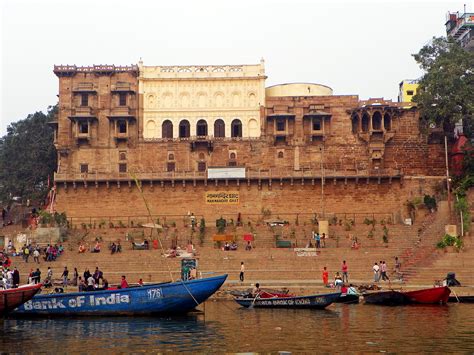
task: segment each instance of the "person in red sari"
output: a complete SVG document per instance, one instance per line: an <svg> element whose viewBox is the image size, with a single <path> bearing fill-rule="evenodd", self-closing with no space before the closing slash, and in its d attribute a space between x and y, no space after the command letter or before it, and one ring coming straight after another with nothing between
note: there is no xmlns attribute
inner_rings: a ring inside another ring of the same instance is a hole
<svg viewBox="0 0 474 355"><path fill-rule="evenodd" d="M326 267L324 267L322 273L322 278L324 286L327 286L329 281L328 279L329 277L329 273Z"/></svg>

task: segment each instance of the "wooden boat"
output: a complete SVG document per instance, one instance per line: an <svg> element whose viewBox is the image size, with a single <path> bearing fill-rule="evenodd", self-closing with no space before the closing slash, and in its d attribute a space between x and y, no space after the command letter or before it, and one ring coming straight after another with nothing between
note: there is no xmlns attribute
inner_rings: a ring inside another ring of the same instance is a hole
<svg viewBox="0 0 474 355"><path fill-rule="evenodd" d="M328 306L334 302L340 297L341 292L324 294L306 296L288 297L276 297L270 298L250 297L239 297L233 298L237 303L244 307L267 308L281 308L300 309L304 308L308 309L322 309Z"/></svg>
<svg viewBox="0 0 474 355"><path fill-rule="evenodd" d="M444 304L448 302L449 294L450 296L451 290L446 285L441 287L434 287L427 289L418 290L412 291L404 291L403 294L408 297L410 303L421 304Z"/></svg>
<svg viewBox="0 0 474 355"><path fill-rule="evenodd" d="M62 293L38 295L29 301L18 307L12 314L30 316L78 316L95 315L100 316L139 315L170 314L185 314L207 299L219 289L226 279L227 275L194 280L152 284L122 289L67 293Z"/></svg>
<svg viewBox="0 0 474 355"><path fill-rule="evenodd" d="M3 316L12 311L19 306L24 303L30 300L41 288L42 284L36 284L34 285L26 285L15 288L4 290L0 290L0 315Z"/></svg>
<svg viewBox="0 0 474 355"><path fill-rule="evenodd" d="M259 298L264 298L285 297L295 297L295 295L291 294L290 294L288 289L277 290L271 289L260 289ZM253 288L248 288L250 289L240 291L236 290L230 292L231 295L235 297L245 298L246 297L252 297Z"/></svg>
<svg viewBox="0 0 474 355"><path fill-rule="evenodd" d="M352 304L358 304L359 302L359 295L355 294L341 294L341 296L333 303Z"/></svg>
<svg viewBox="0 0 474 355"><path fill-rule="evenodd" d="M366 304L381 305L391 306L404 305L409 303L409 299L404 293L396 291L391 290L387 291L376 292L364 294L364 300Z"/></svg>
<svg viewBox="0 0 474 355"><path fill-rule="evenodd" d="M470 295L472 296L467 295L469 296L449 296L448 301L448 303L474 303L474 296Z"/></svg>

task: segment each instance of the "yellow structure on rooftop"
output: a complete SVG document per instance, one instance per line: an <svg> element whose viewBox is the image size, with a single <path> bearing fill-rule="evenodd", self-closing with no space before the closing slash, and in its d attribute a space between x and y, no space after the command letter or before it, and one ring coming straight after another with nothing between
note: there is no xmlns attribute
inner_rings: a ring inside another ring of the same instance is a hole
<svg viewBox="0 0 474 355"><path fill-rule="evenodd" d="M399 89L398 102L412 102L413 97L416 95L419 85L419 81L417 80L403 80L399 85Z"/></svg>

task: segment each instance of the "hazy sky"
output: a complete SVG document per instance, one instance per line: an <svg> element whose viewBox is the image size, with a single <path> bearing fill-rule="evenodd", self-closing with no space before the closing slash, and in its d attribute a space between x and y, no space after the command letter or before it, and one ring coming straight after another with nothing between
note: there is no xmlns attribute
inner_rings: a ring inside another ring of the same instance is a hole
<svg viewBox="0 0 474 355"><path fill-rule="evenodd" d="M362 100L371 97L384 97L396 100L399 82L403 79L418 78L421 72L411 56L434 36L445 35L446 12L463 11L463 4L467 2L467 11L474 9L473 1L369 1L235 0L204 1L112 0L0 0L1 69L0 74L0 135L4 135L8 124L57 102L58 80L52 71L54 64L90 65L95 64L136 64L141 56L145 65L220 64L253 64L265 59L268 86L279 83L302 81L321 83L332 87L335 94L358 94Z"/></svg>

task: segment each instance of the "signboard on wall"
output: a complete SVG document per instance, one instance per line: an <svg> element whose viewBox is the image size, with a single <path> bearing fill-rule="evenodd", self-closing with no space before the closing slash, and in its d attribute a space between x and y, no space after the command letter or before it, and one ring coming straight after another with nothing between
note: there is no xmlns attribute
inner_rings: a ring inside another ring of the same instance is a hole
<svg viewBox="0 0 474 355"><path fill-rule="evenodd" d="M239 192L237 191L209 191L205 193L206 204L238 204L239 202Z"/></svg>
<svg viewBox="0 0 474 355"><path fill-rule="evenodd" d="M207 171L208 173L208 179L234 179L239 178L241 179L246 177L245 170L245 168L237 167L233 167L213 168L209 167Z"/></svg>

